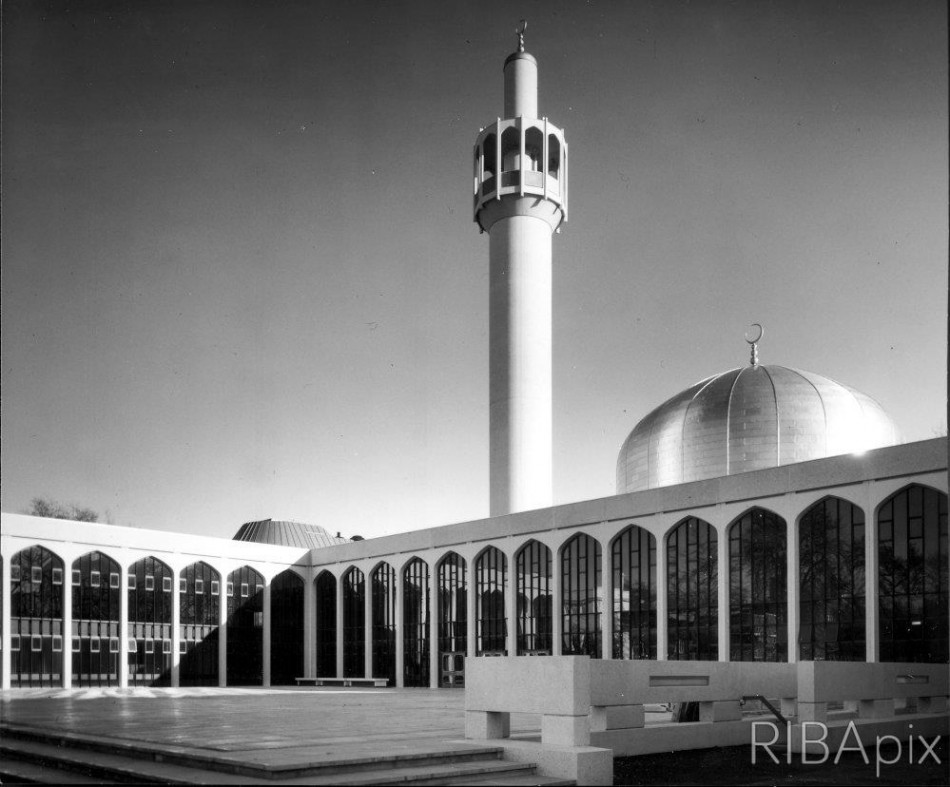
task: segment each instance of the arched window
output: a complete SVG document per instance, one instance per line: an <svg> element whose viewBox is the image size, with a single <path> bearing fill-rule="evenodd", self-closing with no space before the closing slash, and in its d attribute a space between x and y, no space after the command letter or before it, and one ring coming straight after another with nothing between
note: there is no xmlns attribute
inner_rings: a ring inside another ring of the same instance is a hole
<svg viewBox="0 0 950 787"><path fill-rule="evenodd" d="M336 606L337 584L336 578L328 571L322 571L315 580L316 600L316 632L317 642L316 649L318 677L337 677L336 664L336 640L337 636L336 615Z"/></svg>
<svg viewBox="0 0 950 787"><path fill-rule="evenodd" d="M539 172L542 171L543 152L543 144L544 136L541 130L533 126L526 129L525 134L525 150L526 160L525 165L526 169Z"/></svg>
<svg viewBox="0 0 950 787"><path fill-rule="evenodd" d="M601 548L599 542L584 533L572 537L563 548L561 556L562 586L562 655L588 655L594 658L601 658L601 611L603 599L601 568Z"/></svg>
<svg viewBox="0 0 950 787"><path fill-rule="evenodd" d="M96 551L82 556L72 563L72 674L74 686L117 686L122 633L120 629L120 568L117 562L103 553Z"/></svg>
<svg viewBox="0 0 950 787"><path fill-rule="evenodd" d="M430 609L429 586L429 570L427 564L419 558L413 558L406 567L403 573L403 590L404 668L404 686L429 687L429 619Z"/></svg>
<svg viewBox="0 0 950 787"><path fill-rule="evenodd" d="M614 540L611 553L613 581L613 631L612 656L616 659L655 659L657 653L656 636L656 538L647 531L634 525L627 528Z"/></svg>
<svg viewBox="0 0 950 787"><path fill-rule="evenodd" d="M948 551L947 494L915 483L893 495L878 508L880 661L888 661L941 663L948 661Z"/></svg>
<svg viewBox="0 0 950 787"><path fill-rule="evenodd" d="M559 178L560 166L560 155L561 147L559 139L553 134L549 134L548 139L548 153L547 172L550 177L555 178Z"/></svg>
<svg viewBox="0 0 950 787"><path fill-rule="evenodd" d="M745 514L731 525L728 532L729 541L730 661L787 661L787 646L786 523L782 518L767 510L755 508Z"/></svg>
<svg viewBox="0 0 950 787"><path fill-rule="evenodd" d="M174 573L169 566L150 556L141 559L132 565L127 578L128 624L127 640L129 684L135 686L169 686L172 661L172 594L174 590Z"/></svg>
<svg viewBox="0 0 950 787"><path fill-rule="evenodd" d="M799 617L800 621L798 640L801 660L865 660L865 522L862 510L848 501L835 497L828 497L811 506L802 516L799 523L800 585Z"/></svg>
<svg viewBox="0 0 950 787"><path fill-rule="evenodd" d="M667 557L668 631L667 657L671 660L716 660L718 656L718 611L717 607L718 557L716 531L709 523L695 517L689 517L674 527L667 537Z"/></svg>
<svg viewBox="0 0 950 787"><path fill-rule="evenodd" d="M344 668L343 677L363 677L365 672L365 580L363 572L352 566L343 576L343 626Z"/></svg>
<svg viewBox="0 0 950 787"><path fill-rule="evenodd" d="M397 628L396 623L396 571L385 561L375 568L371 576L372 585L373 669L373 677L387 677L391 686L396 685L396 665L395 661Z"/></svg>
<svg viewBox="0 0 950 787"><path fill-rule="evenodd" d="M476 562L476 598L477 632L476 655L507 655L507 641L506 597L508 584L507 573L507 561L505 555L495 547L490 547L480 554Z"/></svg>
<svg viewBox="0 0 950 787"><path fill-rule="evenodd" d="M304 675L304 581L294 570L288 569L279 574L272 580L270 597L271 613L271 685L295 685L296 678Z"/></svg>
<svg viewBox="0 0 950 787"><path fill-rule="evenodd" d="M21 550L12 557L9 568L11 644L10 665L11 685L15 687L50 687L62 685L62 667L64 640L63 621L63 601L64 563L57 555L39 545Z"/></svg>
<svg viewBox="0 0 950 787"><path fill-rule="evenodd" d="M249 566L244 566L228 574L227 621L227 682L229 686L261 685L263 681L263 600L265 581L261 574Z"/></svg>
<svg viewBox="0 0 950 787"><path fill-rule="evenodd" d="M186 567L179 575L180 631L179 649L180 657L179 673L181 686L214 686L218 684L219 643L220 585L220 574L206 563L200 561ZM227 591L229 596L231 589L229 585Z"/></svg>
<svg viewBox="0 0 950 787"><path fill-rule="evenodd" d="M533 539L518 552L516 562L518 602L518 655L550 655L552 651L552 596L551 592L552 558L550 549Z"/></svg>
<svg viewBox="0 0 950 787"><path fill-rule="evenodd" d="M464 686L464 661L467 645L467 584L465 560L452 551L440 563L438 569L438 593L440 686Z"/></svg>
<svg viewBox="0 0 950 787"><path fill-rule="evenodd" d="M486 185L483 190L487 192L494 190L486 183L490 180L497 174L497 163L496 159L497 153L497 138L494 133L490 133L485 138L482 145L483 156L482 173L482 180Z"/></svg>
<svg viewBox="0 0 950 787"><path fill-rule="evenodd" d="M502 170L506 172L520 169L520 130L513 126L511 126L504 130L501 138Z"/></svg>

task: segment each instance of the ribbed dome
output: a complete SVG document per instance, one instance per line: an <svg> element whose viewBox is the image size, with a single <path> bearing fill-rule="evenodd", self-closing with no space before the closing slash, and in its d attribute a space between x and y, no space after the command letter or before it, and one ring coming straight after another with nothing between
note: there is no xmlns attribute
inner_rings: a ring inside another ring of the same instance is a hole
<svg viewBox="0 0 950 787"><path fill-rule="evenodd" d="M347 543L348 539L337 536L333 536L320 526L289 521L278 521L268 519L243 524L232 539L237 540L310 549L341 543Z"/></svg>
<svg viewBox="0 0 950 787"><path fill-rule="evenodd" d="M739 368L702 380L658 407L638 423L622 446L617 463L617 494L734 474L901 443L899 429L876 401L855 390L817 374L774 365Z"/></svg>

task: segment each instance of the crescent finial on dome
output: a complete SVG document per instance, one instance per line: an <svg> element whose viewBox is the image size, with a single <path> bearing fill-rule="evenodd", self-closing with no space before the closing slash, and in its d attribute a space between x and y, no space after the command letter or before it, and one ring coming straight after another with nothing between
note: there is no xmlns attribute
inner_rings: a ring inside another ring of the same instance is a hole
<svg viewBox="0 0 950 787"><path fill-rule="evenodd" d="M750 327L759 329L757 335L752 340L748 337L748 330L745 335L745 340L750 346L750 365L756 367L759 365L758 360L758 343L764 335L764 329L760 323L752 323Z"/></svg>

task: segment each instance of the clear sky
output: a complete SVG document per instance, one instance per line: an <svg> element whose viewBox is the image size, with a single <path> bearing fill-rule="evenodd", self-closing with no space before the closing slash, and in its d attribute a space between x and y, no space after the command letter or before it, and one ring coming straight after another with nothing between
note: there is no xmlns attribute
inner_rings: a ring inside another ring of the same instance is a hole
<svg viewBox="0 0 950 787"><path fill-rule="evenodd" d="M520 17L528 18L527 49L539 59L540 112L565 130L570 147L571 219L554 243L554 502L612 495L617 451L630 430L649 410L697 380L748 362L743 333L753 320L766 325L760 360L822 373L876 397L911 440L929 439L946 430L948 211L947 17L943 0L772 2L247 2L20 2L3 2L2 406L2 510L21 511L39 494L95 508L118 524L230 537L245 520L286 517L365 537L488 516L488 243L471 221L471 148L478 130L502 112L502 66Z"/></svg>

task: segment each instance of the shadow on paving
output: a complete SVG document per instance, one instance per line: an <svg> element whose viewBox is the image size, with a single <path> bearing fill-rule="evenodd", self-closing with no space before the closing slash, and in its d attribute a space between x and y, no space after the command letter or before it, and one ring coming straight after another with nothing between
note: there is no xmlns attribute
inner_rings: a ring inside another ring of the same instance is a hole
<svg viewBox="0 0 950 787"><path fill-rule="evenodd" d="M913 754L915 762L909 762L908 749L904 741L900 761L888 766L886 762L896 759L897 751L895 746L884 746L881 755L880 777L876 776L876 750L869 746L865 749L870 763L865 764L859 752L844 752L836 765L833 761L836 753L833 748L825 764L802 764L797 753L791 765L784 763L776 764L762 751L758 751L756 764L752 765L750 746L743 746L619 758L614 761L614 785L738 785L908 785L947 785L950 781L948 774L948 740L942 736L934 751L940 763L928 754L924 763L918 764L923 748L915 745ZM783 755L776 752L781 760Z"/></svg>

